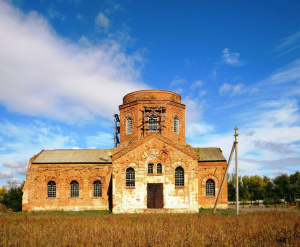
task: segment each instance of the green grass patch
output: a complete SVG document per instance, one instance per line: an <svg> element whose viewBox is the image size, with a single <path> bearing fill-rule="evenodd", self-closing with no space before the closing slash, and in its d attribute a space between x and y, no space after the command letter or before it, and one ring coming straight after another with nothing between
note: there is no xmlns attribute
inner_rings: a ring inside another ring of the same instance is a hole
<svg viewBox="0 0 300 247"><path fill-rule="evenodd" d="M228 208L230 209L216 209L216 210L215 214L218 215L235 215L236 213L235 209L232 209ZM199 212L200 214L209 215L213 214L213 209L211 208L212 209L199 208Z"/></svg>

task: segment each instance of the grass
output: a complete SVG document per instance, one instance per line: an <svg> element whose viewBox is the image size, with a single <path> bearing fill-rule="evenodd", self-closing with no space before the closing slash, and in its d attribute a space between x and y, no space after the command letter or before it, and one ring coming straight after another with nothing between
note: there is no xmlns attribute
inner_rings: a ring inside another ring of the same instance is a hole
<svg viewBox="0 0 300 247"><path fill-rule="evenodd" d="M217 215L234 215L236 214L236 210L234 209L228 208L230 209L217 209L215 213ZM213 209L208 209L200 208L199 211L200 215L201 214L207 215L214 214L212 213Z"/></svg>
<svg viewBox="0 0 300 247"><path fill-rule="evenodd" d="M300 246L300 214L280 212L267 212L242 214L238 216L232 214L235 210L217 210L218 214L212 215L210 210L201 209L199 214L127 214L113 215L106 211L55 212L29 213L12 213L0 214L0 246Z"/></svg>

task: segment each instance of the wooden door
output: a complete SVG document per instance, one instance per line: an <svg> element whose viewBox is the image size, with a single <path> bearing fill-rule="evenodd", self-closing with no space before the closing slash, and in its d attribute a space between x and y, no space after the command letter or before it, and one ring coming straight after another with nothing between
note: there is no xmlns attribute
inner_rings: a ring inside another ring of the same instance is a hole
<svg viewBox="0 0 300 247"><path fill-rule="evenodd" d="M163 183L148 183L147 186L147 208L163 208Z"/></svg>

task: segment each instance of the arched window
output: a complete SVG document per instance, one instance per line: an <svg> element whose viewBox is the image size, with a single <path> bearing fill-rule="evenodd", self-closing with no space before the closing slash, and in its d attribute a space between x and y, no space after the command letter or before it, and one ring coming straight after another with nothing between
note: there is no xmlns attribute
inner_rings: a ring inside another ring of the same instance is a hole
<svg viewBox="0 0 300 247"><path fill-rule="evenodd" d="M179 119L176 115L174 118L174 133L179 134Z"/></svg>
<svg viewBox="0 0 300 247"><path fill-rule="evenodd" d="M159 162L157 165L157 174L161 174L162 172L162 166Z"/></svg>
<svg viewBox="0 0 300 247"><path fill-rule="evenodd" d="M47 184L47 194L48 198L55 198L56 196L56 183L53 181L49 181Z"/></svg>
<svg viewBox="0 0 300 247"><path fill-rule="evenodd" d="M135 173L134 169L130 167L131 168L127 168L126 173L126 186L129 187L135 187Z"/></svg>
<svg viewBox="0 0 300 247"><path fill-rule="evenodd" d="M126 134L132 134L132 121L131 117L127 117L126 122Z"/></svg>
<svg viewBox="0 0 300 247"><path fill-rule="evenodd" d="M77 181L73 180L70 184L70 196L73 197L79 197L79 185Z"/></svg>
<svg viewBox="0 0 300 247"><path fill-rule="evenodd" d="M150 163L148 165L148 174L153 174L153 165L154 164Z"/></svg>
<svg viewBox="0 0 300 247"><path fill-rule="evenodd" d="M149 117L149 131L157 131L158 127L158 119L156 115L155 114L151 114Z"/></svg>
<svg viewBox="0 0 300 247"><path fill-rule="evenodd" d="M96 197L102 197L102 185L101 181L97 180L98 181L94 181L93 186L93 196Z"/></svg>
<svg viewBox="0 0 300 247"><path fill-rule="evenodd" d="M206 196L215 196L215 184L214 180L210 179L209 178L206 182Z"/></svg>
<svg viewBox="0 0 300 247"><path fill-rule="evenodd" d="M179 166L179 168L178 166L175 170L175 186L184 186L184 170L183 168Z"/></svg>

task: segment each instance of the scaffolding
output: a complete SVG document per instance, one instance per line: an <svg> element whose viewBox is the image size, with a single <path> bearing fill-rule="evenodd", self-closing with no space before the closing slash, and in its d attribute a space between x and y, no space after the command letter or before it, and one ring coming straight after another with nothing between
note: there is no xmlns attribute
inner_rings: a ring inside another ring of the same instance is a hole
<svg viewBox="0 0 300 247"><path fill-rule="evenodd" d="M118 114L114 114L114 148L116 148L120 143L120 119Z"/></svg>
<svg viewBox="0 0 300 247"><path fill-rule="evenodd" d="M166 118L167 117L163 115L166 113L166 109L167 108L162 105L157 107L150 106L146 106L144 105L142 109L139 110L142 112L142 117L140 120L143 122L137 127L141 129L141 134L144 138L146 130L147 131L151 131L156 132L156 131L161 134L163 129L163 128L167 127L163 124L165 122ZM156 117L152 119L150 117L151 115Z"/></svg>

